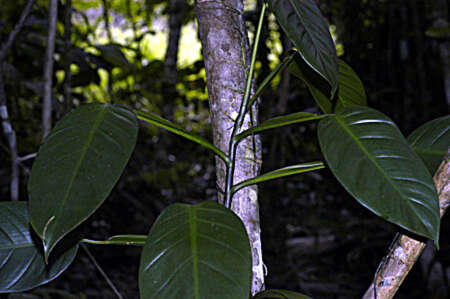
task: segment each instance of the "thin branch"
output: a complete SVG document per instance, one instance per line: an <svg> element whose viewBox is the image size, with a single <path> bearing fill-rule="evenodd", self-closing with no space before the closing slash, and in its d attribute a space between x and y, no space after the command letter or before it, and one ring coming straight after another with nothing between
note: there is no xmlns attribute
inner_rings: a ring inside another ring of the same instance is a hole
<svg viewBox="0 0 450 299"><path fill-rule="evenodd" d="M69 113L71 106L71 83L72 75L71 71L72 55L72 44L71 39L72 29L72 25L71 21L72 17L72 0L66 0L65 5L65 15L64 38L65 47L64 70L65 75L64 86L64 114Z"/></svg>
<svg viewBox="0 0 450 299"><path fill-rule="evenodd" d="M3 62L4 58L5 58L8 51L11 47L15 40L18 34L21 30L24 25L27 18L30 13L35 0L29 0L26 5L20 17L19 21L16 25L13 30L10 34L7 41L2 47L0 51L0 62Z"/></svg>
<svg viewBox="0 0 450 299"><path fill-rule="evenodd" d="M51 0L49 3L49 25L47 42L46 57L46 62L44 68L44 95L42 113L42 118L43 140L50 133L52 122L52 86L53 64L53 60L55 45L56 26L57 18L57 12L58 0Z"/></svg>
<svg viewBox="0 0 450 299"><path fill-rule="evenodd" d="M117 289L104 270L103 270L85 244L81 243L80 244L80 245L84 250L88 256L89 258L100 273L114 293L119 299L123 299L123 297Z"/></svg>
<svg viewBox="0 0 450 299"><path fill-rule="evenodd" d="M19 168L18 153L15 130L14 131L9 118L6 94L3 77L3 62L8 52L12 46L16 38L23 27L27 18L31 11L35 0L29 0L22 13L18 22L9 36L6 43L1 47L0 54L0 120L2 124L3 132L8 141L11 161L11 170L10 193L11 200L15 201L19 199Z"/></svg>
<svg viewBox="0 0 450 299"><path fill-rule="evenodd" d="M107 31L108 40L109 44L112 44L113 40L111 29L109 21L109 11L108 4L107 0L102 0L103 8L103 15L105 27L106 33ZM108 93L110 97L110 103L114 103L113 88L113 77L112 70L113 69L109 68L107 69L108 75Z"/></svg>
<svg viewBox="0 0 450 299"><path fill-rule="evenodd" d="M383 259L379 267L376 272L374 281L364 295L363 299L385 299L392 298L419 257L426 245L425 243L416 240L405 235L398 234L395 238L391 245L387 255ZM439 197L440 213L441 219L450 204L450 146L447 154L433 178Z"/></svg>

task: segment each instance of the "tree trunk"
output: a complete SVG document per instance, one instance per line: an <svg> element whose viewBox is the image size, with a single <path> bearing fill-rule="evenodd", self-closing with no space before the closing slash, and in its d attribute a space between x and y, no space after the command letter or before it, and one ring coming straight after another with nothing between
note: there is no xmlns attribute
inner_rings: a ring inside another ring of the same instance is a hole
<svg viewBox="0 0 450 299"><path fill-rule="evenodd" d="M174 117L174 107L178 93L176 88L177 76L177 67L179 43L183 21L187 8L187 4L185 0L169 0L169 33L168 44L165 56L164 65L164 74L162 88L162 93L165 99L165 103L162 109L163 116L172 121Z"/></svg>
<svg viewBox="0 0 450 299"><path fill-rule="evenodd" d="M247 32L243 16L243 5L242 0L224 0L220 1L202 0L196 0L195 9L199 27L199 33L202 44L203 57L205 62L211 121L213 130L214 144L227 154L234 121L238 114L245 87L246 77L249 68L250 54ZM252 295L264 288L264 275L262 257L260 232L259 209L256 186L251 186L243 189L234 195L232 209L242 220L248 233L252 250L253 266ZM259 139L255 137L249 137L242 141L237 149L234 179L234 183L256 176L259 172L261 161L261 148ZM225 186L226 169L225 165L220 159L216 157L216 170L218 187L224 190ZM248 128L251 124L251 118L246 115L242 129ZM223 202L223 196L219 193L219 201ZM253 107L253 115L257 114L256 107Z"/></svg>

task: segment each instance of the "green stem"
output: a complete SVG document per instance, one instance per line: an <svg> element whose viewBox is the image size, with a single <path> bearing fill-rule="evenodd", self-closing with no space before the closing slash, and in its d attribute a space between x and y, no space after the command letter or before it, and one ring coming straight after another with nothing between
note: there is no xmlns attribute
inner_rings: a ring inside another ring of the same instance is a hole
<svg viewBox="0 0 450 299"><path fill-rule="evenodd" d="M252 84L258 46L261 33L264 16L267 4L264 2L261 12L254 43L252 53L250 68L247 79L245 91L240 107L239 112L234 124L232 133L230 138L229 151L229 156L231 164L227 169L225 187L225 206L231 209L232 197L231 189L233 182L235 163L236 153L238 142L235 137L239 131L242 126L246 112L247 108L246 108L250 98Z"/></svg>
<svg viewBox="0 0 450 299"><path fill-rule="evenodd" d="M265 78L256 91L248 103L246 108L248 112L254 103L273 79L275 78L278 73L286 68L291 63L294 58L295 54L297 53L296 51L292 51L289 55L284 58L281 64L277 65L277 67Z"/></svg>

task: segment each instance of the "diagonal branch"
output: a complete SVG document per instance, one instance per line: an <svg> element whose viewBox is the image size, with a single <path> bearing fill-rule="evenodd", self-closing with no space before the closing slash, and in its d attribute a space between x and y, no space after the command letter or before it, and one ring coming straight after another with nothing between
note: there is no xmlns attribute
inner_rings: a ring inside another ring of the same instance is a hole
<svg viewBox="0 0 450 299"><path fill-rule="evenodd" d="M18 200L19 196L19 166L18 153L16 139L16 135L11 124L9 117L7 105L7 101L3 78L3 63L8 51L10 50L17 36L23 27L27 18L31 11L35 0L29 0L26 5L22 13L18 22L9 36L5 44L2 45L0 52L0 120L2 124L3 132L8 141L11 161L11 175L10 190L11 200Z"/></svg>
<svg viewBox="0 0 450 299"><path fill-rule="evenodd" d="M425 247L425 243L421 242L402 234L398 234L393 241L388 253L383 259L376 273L374 281L364 295L362 299L384 299L393 298L405 278L419 257ZM439 196L440 214L442 219L445 212L450 205L450 146L447 154L433 178Z"/></svg>

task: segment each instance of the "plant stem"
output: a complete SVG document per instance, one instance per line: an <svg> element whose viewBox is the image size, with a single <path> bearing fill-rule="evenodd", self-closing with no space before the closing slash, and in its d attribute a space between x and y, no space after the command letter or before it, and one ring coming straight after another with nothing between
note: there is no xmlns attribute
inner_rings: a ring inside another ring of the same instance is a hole
<svg viewBox="0 0 450 299"><path fill-rule="evenodd" d="M239 113L234 123L233 130L231 135L228 154L229 154L231 165L227 165L227 169L225 187L225 207L231 208L232 199L232 195L231 188L233 184L234 171L235 167L235 163L236 151L239 141L235 138L242 126L246 112L247 103L248 103L250 96L256 58L257 51L262 27L265 12L267 4L264 3L262 8L254 42L249 73L248 73L245 91L243 98L241 102Z"/></svg>

